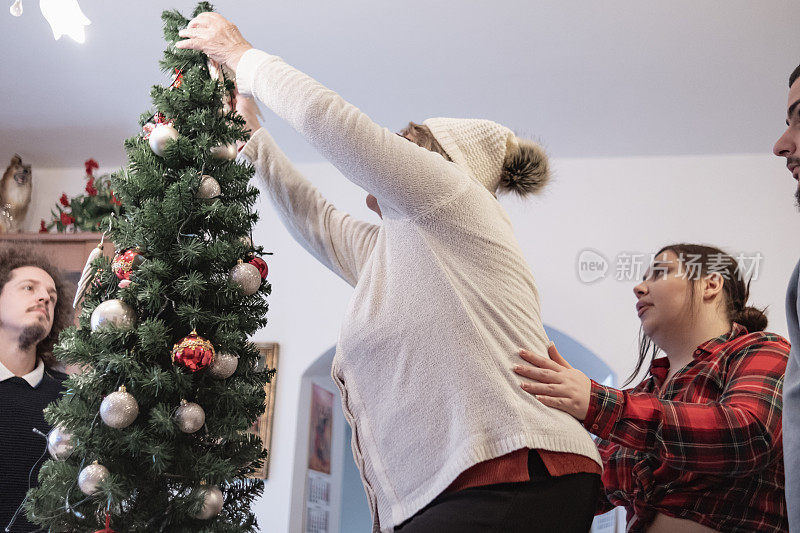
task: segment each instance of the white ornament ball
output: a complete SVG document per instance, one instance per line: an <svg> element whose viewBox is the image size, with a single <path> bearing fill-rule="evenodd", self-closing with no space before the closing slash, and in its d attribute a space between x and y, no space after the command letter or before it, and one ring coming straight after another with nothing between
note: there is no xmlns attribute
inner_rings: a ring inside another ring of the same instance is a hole
<svg viewBox="0 0 800 533"><path fill-rule="evenodd" d="M232 144L222 144L212 147L210 150L211 155L216 158L222 160L234 160L238 153L237 148L235 144L231 143Z"/></svg>
<svg viewBox="0 0 800 533"><path fill-rule="evenodd" d="M234 355L226 353L217 353L213 361L208 369L208 373L213 377L217 379L227 379L234 373L238 365L238 357Z"/></svg>
<svg viewBox="0 0 800 533"><path fill-rule="evenodd" d="M129 305L121 300L115 299L105 301L98 305L92 313L90 321L92 331L96 331L102 328L109 327L116 327L125 330L132 329L136 323L136 314L133 308Z"/></svg>
<svg viewBox="0 0 800 533"><path fill-rule="evenodd" d="M78 478L78 484L81 491L85 494L90 496L98 491L98 484L107 479L109 475L108 469L95 461L94 463L89 465L82 470L81 471Z"/></svg>
<svg viewBox="0 0 800 533"><path fill-rule="evenodd" d="M182 400L180 405L176 411L175 416L176 421L180 430L185 433L193 433L199 430L205 424L205 413L201 406L195 403Z"/></svg>
<svg viewBox="0 0 800 533"><path fill-rule="evenodd" d="M162 157L164 156L166 148L170 142L175 141L179 135L176 129L172 125L166 124L158 124L149 135L149 144L152 150L157 156Z"/></svg>
<svg viewBox="0 0 800 533"><path fill-rule="evenodd" d="M129 426L137 417L139 413L139 408L136 399L129 393L127 393L123 385L119 390L110 394L103 399L100 409L100 414L103 421L108 426L119 429Z"/></svg>
<svg viewBox="0 0 800 533"><path fill-rule="evenodd" d="M60 426L54 426L48 434L47 440L48 442L48 451L53 459L58 460L64 460L70 456L74 450L73 435Z"/></svg>
<svg viewBox="0 0 800 533"><path fill-rule="evenodd" d="M215 486L204 486L199 489L202 493L204 501L202 509L193 517L198 519L205 520L209 519L219 514L222 509L224 501L221 490Z"/></svg>
<svg viewBox="0 0 800 533"><path fill-rule="evenodd" d="M200 184L196 193L196 197L202 199L211 200L221 195L221 189L220 185L216 179L209 175L202 175L201 178Z"/></svg>
<svg viewBox="0 0 800 533"><path fill-rule="evenodd" d="M239 262L230 270L229 277L235 284L239 286L243 293L247 296L254 294L260 288L262 281L260 273L257 267L249 263Z"/></svg>

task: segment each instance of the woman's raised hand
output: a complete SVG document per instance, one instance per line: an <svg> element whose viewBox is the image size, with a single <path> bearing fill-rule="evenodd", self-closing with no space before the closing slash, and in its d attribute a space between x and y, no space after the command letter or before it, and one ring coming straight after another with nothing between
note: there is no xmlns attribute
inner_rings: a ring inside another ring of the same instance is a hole
<svg viewBox="0 0 800 533"><path fill-rule="evenodd" d="M554 344L550 344L548 351L549 359L532 353L526 350L520 350L519 354L528 364L514 366L514 372L533 381L525 381L520 384L521 388L534 396L541 402L546 405L563 411L582 421L587 415L591 393L591 380L582 372L573 368L558 352Z"/></svg>
<svg viewBox="0 0 800 533"><path fill-rule="evenodd" d="M185 39L175 43L176 48L200 50L221 65L225 65L234 72L242 55L253 46L243 38L236 26L217 13L205 12L198 15L190 21L186 28L179 31L179 36Z"/></svg>

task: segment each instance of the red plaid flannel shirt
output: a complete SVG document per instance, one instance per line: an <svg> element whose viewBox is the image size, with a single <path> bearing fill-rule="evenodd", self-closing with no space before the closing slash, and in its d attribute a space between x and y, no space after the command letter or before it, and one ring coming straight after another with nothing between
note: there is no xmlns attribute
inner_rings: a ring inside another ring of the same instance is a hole
<svg viewBox="0 0 800 533"><path fill-rule="evenodd" d="M785 498L781 416L783 379L790 346L785 339L775 334L763 332L749 334L744 327L734 324L731 332L702 344L694 353L694 360L663 386L669 369L667 358L658 358L651 364L649 377L633 389L618 390L592 382L590 407L584 422L586 429L599 436L598 447L604 461L604 493L598 514L618 505L626 507L630 532L644 531L658 513L694 521L723 532L788 532Z"/></svg>

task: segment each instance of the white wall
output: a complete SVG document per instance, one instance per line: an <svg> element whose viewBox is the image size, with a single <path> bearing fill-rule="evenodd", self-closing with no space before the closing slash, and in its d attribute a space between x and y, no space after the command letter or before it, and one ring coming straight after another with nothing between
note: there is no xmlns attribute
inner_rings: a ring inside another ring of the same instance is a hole
<svg viewBox="0 0 800 533"><path fill-rule="evenodd" d="M759 278L752 284L753 299L758 305L769 306L770 329L785 335L784 294L791 270L800 255L800 215L793 206L794 182L779 159L768 155L734 155L709 157L574 159L553 161L556 179L544 197L523 202L512 199L503 200L514 222L518 238L533 269L542 297L544 321L568 334L605 359L620 377L625 377L633 366L638 325L631 288L636 283L613 280L614 257L621 252L653 253L663 245L678 241L701 242L722 246L732 252L760 252L764 256ZM262 217L255 231L255 241L276 253L269 260L272 290L268 325L255 339L280 343L276 406L269 481L257 511L264 532L297 531L291 503L293 482L304 483L294 462L306 462L307 442L298 442L307 431L303 374L337 340L339 321L351 291L346 284L321 266L291 240L264 198L256 205ZM363 206L364 194L326 164L305 164L300 167L337 206L370 221L377 218ZM47 202L36 200L27 221L34 230L44 208L55 202L61 191L81 191L83 170L34 170L37 191L50 191ZM584 285L576 275L577 254L584 248L596 249L611 261L608 279Z"/></svg>

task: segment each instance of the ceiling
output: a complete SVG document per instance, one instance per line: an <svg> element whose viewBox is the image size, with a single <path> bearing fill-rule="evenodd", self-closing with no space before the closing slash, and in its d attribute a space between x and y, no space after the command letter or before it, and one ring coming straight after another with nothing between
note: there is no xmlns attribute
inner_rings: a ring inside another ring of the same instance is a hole
<svg viewBox="0 0 800 533"><path fill-rule="evenodd" d="M800 12L796 0L666 0L561 0L555 3L538 0L404 0L397 2L359 0L274 2L243 0L217 0L215 8L239 26L244 36L255 46L278 55L335 90L384 125L397 130L409 120L420 121L431 115L491 118L543 143L555 157L638 156L769 152L784 123L788 73L800 62ZM136 133L138 116L150 107L150 85L170 82L157 65L165 44L161 35L160 11L173 7L188 15L197 3L183 0L157 1L79 0L91 23L83 46L65 37L55 42L35 0L23 0L24 13L19 19L0 11L3 80L0 96L0 158L9 158L15 152L38 167L78 167L90 156L105 166L124 165L123 139ZM319 156L272 114L266 114L266 124L290 156L298 161L319 161Z"/></svg>

